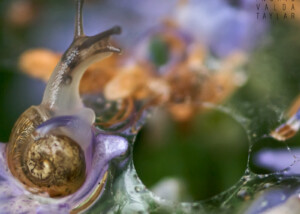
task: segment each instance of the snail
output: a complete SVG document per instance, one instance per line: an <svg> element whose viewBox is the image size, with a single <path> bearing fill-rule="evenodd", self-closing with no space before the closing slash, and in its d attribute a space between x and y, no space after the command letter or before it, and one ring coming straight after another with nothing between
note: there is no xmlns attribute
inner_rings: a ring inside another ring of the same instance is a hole
<svg viewBox="0 0 300 214"><path fill-rule="evenodd" d="M7 144L0 144L1 153L0 160L0 195L11 193L10 197L17 207L2 204L0 199L0 208L9 213L25 212L34 209L41 213L54 209L55 213L66 212L76 213L89 207L99 196L106 181L109 162L116 157L122 155L127 151L128 143L123 137L105 134L93 125L95 121L95 114L93 109L85 107L80 97L79 90L80 79L89 65L120 50L110 45L109 40L110 36L121 33L120 27L114 27L106 31L93 36L86 36L83 31L82 20L82 12L83 0L77 0L75 35L72 43L63 55L60 61L53 72L45 90L42 102L39 106L32 106L23 113L16 122L13 128ZM20 206L21 202L14 202L22 199L29 202Z"/></svg>

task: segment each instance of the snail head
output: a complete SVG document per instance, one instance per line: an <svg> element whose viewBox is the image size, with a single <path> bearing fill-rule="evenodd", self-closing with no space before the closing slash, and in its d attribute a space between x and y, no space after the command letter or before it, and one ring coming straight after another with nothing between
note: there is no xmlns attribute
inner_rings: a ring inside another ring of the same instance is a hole
<svg viewBox="0 0 300 214"><path fill-rule="evenodd" d="M75 32L73 41L62 57L51 76L46 88L43 99L42 104L55 111L60 111L59 115L67 113L71 114L83 107L79 93L79 84L82 76L86 70L91 64L108 56L115 52L120 54L120 49L114 47L109 43L110 36L121 33L121 28L117 26L93 36L86 36L83 31L82 12L82 8L84 0L77 0L77 9L75 25Z"/></svg>

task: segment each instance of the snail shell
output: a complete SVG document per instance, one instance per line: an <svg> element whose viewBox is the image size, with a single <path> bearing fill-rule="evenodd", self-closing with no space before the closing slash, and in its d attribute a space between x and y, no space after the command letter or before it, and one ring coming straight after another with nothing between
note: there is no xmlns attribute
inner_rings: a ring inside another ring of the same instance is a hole
<svg viewBox="0 0 300 214"><path fill-rule="evenodd" d="M12 174L32 193L47 194L51 197L59 197L68 195L73 193L84 183L86 166L84 154L80 146L73 140L67 136L57 135L48 135L38 138L35 135L35 130L40 124L49 119L50 115L48 111L41 107L32 106L21 115L15 124L11 134L9 142L7 146L7 153L8 165Z"/></svg>

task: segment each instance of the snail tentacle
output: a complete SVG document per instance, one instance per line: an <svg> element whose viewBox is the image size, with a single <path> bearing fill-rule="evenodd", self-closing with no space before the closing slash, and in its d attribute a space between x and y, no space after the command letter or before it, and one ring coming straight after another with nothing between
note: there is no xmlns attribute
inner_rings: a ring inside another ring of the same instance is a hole
<svg viewBox="0 0 300 214"><path fill-rule="evenodd" d="M74 37L76 40L76 38L84 35L83 24L82 16L82 12L84 1L85 0L77 0L76 3L76 10L75 27Z"/></svg>

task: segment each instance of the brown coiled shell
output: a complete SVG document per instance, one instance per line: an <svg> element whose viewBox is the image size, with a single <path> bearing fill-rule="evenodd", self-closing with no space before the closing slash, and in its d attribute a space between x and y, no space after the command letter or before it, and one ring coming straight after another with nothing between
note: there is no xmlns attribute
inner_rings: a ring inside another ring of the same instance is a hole
<svg viewBox="0 0 300 214"><path fill-rule="evenodd" d="M22 114L15 124L11 134L9 142L7 146L7 155L8 165L11 172L31 193L47 194L51 197L59 197L71 194L78 190L84 182L85 178L85 159L84 154L80 146L73 140L67 136L57 135L47 135L40 138L37 138L35 131L38 125L49 119L49 113L40 107L32 106Z"/></svg>

